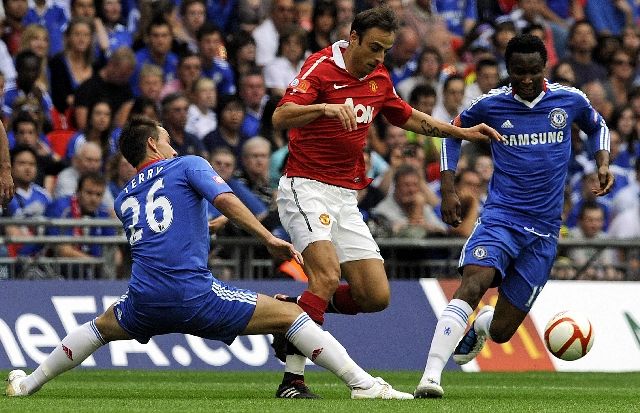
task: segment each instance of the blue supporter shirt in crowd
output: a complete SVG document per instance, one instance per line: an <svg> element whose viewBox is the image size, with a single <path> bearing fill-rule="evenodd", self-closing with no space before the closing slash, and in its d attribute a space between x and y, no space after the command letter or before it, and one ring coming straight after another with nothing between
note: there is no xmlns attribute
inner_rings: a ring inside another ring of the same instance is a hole
<svg viewBox="0 0 640 413"><path fill-rule="evenodd" d="M527 102L514 95L510 86L495 89L477 99L454 120L454 124L464 127L470 127L483 122L494 128L508 140L505 144L493 140L490 144L494 162L494 173L489 183L488 196L482 215L527 225L536 224L536 231L558 233L561 222L564 189L571 150L571 126L574 122L586 133L594 149L609 151L609 130L600 114L593 108L584 94L576 89L545 81L544 92L532 102ZM441 170L455 170L460 152L461 141L447 138L443 142L441 157Z"/></svg>
<svg viewBox="0 0 640 413"><path fill-rule="evenodd" d="M139 84L139 77L142 67L146 64L150 64L159 65L153 61L150 50L146 47L139 50L135 53L136 61L136 65L135 70L130 82L134 95L139 96L140 95ZM163 80L165 84L169 82L175 78L179 59L175 53L169 51L162 65L160 65L163 71Z"/></svg>
<svg viewBox="0 0 640 413"><path fill-rule="evenodd" d="M137 303L164 306L173 306L178 304L183 307L195 305L199 299L210 292L213 280L207 264L210 242L207 220L208 204L221 194L232 190L204 158L196 156L185 156L167 160L158 161L145 165L123 189L115 200L115 210L125 229L132 251L133 262L131 279L129 285L129 294Z"/></svg>
<svg viewBox="0 0 640 413"><path fill-rule="evenodd" d="M477 20L477 9L476 0L435 0L435 7L437 11L437 15L443 18L447 25L448 31L462 38L465 35L464 30L464 23L466 19Z"/></svg>
<svg viewBox="0 0 640 413"><path fill-rule="evenodd" d="M50 4L42 16L39 15L34 8L30 8L23 19L22 23L25 27L30 24L38 24L44 26L47 30L49 37L49 48L48 55L52 56L62 51L64 46L64 33L68 20L64 10L59 6L55 4Z"/></svg>
<svg viewBox="0 0 640 413"><path fill-rule="evenodd" d="M32 183L27 190L20 188L16 189L14 197L9 203L7 208L10 216L16 218L29 218L44 217L47 209L52 201L48 192L42 187L36 184ZM21 244L15 250L18 256L29 256L33 255L42 249L42 245L26 244ZM37 235L33 228L28 231L33 235Z"/></svg>
<svg viewBox="0 0 640 413"><path fill-rule="evenodd" d="M215 83L218 95L234 95L237 91L233 69L227 61L219 58L214 58L210 66L206 67L203 66L202 71L203 76L211 78Z"/></svg>

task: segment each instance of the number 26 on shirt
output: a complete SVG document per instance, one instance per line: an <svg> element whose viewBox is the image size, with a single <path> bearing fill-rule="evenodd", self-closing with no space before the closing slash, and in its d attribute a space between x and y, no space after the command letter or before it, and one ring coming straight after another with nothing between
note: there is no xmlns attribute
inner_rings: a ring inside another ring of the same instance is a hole
<svg viewBox="0 0 640 413"><path fill-rule="evenodd" d="M149 228L156 233L161 233L167 230L173 221L173 209L169 199L165 196L161 196L155 197L157 191L163 188L163 178L159 178L153 184L146 195L146 199L144 204L146 221ZM132 196L124 200L121 205L121 213L123 216L128 209L132 210L131 224L127 228L127 235L130 246L142 239L143 231L141 227L136 228L140 219L140 203L136 197ZM160 209L162 219L158 221L155 214L156 209Z"/></svg>

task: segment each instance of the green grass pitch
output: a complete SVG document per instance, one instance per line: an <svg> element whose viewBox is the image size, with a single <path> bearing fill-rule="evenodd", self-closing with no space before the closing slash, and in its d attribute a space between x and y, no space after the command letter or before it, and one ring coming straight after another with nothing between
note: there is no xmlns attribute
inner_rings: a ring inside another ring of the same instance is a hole
<svg viewBox="0 0 640 413"><path fill-rule="evenodd" d="M383 401L379 400L350 400L348 389L331 374L323 372L308 372L307 381L313 390L322 396L323 400L283 400L273 398L281 374L276 372L202 372L166 371L78 370L64 374L48 384L36 395L26 398L1 398L0 412L260 412L348 413L399 412L462 412L466 413L487 412L577 412L640 412L640 373L476 373L446 372L444 378L445 398L438 400ZM400 390L413 392L421 372L397 372L376 372ZM9 371L0 371L4 378Z"/></svg>

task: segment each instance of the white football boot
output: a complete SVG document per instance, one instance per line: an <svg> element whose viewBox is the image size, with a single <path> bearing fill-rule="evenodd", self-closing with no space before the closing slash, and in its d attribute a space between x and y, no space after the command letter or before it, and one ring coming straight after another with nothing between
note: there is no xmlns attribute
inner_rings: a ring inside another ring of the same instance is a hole
<svg viewBox="0 0 640 413"><path fill-rule="evenodd" d="M412 399L414 398L412 394L398 391L392 388L392 386L379 377L374 378L374 385L368 389L352 389L351 394L351 399Z"/></svg>
<svg viewBox="0 0 640 413"><path fill-rule="evenodd" d="M420 382L414 392L414 398L442 398L444 393L443 389L438 382L432 379L428 379L424 382Z"/></svg>

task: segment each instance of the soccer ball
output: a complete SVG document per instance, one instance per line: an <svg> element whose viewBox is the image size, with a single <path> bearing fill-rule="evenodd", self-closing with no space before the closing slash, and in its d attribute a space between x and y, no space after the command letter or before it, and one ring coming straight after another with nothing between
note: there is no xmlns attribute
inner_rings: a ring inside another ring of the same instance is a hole
<svg viewBox="0 0 640 413"><path fill-rule="evenodd" d="M554 316L547 324L545 328L544 338L547 349L556 357L563 360L570 361L576 360L586 355L592 347L594 340L594 335L592 326L588 318L582 314L574 311L562 311Z"/></svg>

